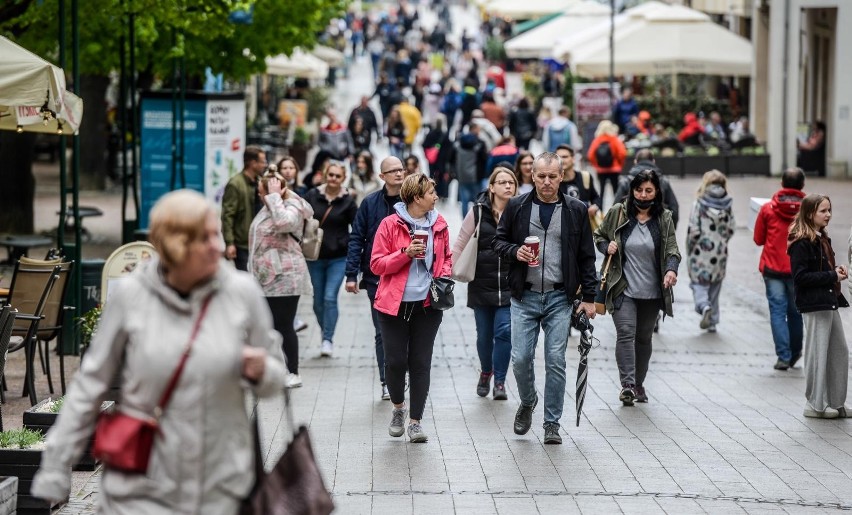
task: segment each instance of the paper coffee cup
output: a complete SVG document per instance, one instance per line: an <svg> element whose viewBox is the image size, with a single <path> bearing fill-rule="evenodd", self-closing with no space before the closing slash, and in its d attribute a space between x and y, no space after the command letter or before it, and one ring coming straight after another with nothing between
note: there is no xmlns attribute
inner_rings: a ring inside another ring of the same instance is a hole
<svg viewBox="0 0 852 515"><path fill-rule="evenodd" d="M540 241L539 237L535 236L528 236L524 241L524 245L530 249L534 256L532 260L528 262L528 266L533 267L538 267L540 264L539 257Z"/></svg>
<svg viewBox="0 0 852 515"><path fill-rule="evenodd" d="M426 259L426 250L425 250L428 240L428 231L424 230L418 230L420 229L414 231L414 234L411 241L417 240L422 241L424 248L423 252L419 253L420 254L415 255L415 259Z"/></svg>

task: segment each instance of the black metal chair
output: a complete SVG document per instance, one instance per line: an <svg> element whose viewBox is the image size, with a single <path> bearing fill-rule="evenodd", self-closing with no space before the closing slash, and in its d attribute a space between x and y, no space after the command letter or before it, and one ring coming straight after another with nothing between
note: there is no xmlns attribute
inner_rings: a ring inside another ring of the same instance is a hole
<svg viewBox="0 0 852 515"><path fill-rule="evenodd" d="M66 388L64 358L64 324L67 312L75 308L64 304L74 263L73 261L65 261L60 257L50 252L45 260L38 260L27 258L21 258L20 263L26 266L28 270L40 269L49 270L57 264L61 267L60 276L48 300L44 314L44 319L40 324L37 336L39 342L44 344L43 351L41 345L37 346L43 372L47 375L50 394L54 393L50 368L50 342L56 340L60 367L60 385L62 394L65 394Z"/></svg>
<svg viewBox="0 0 852 515"><path fill-rule="evenodd" d="M54 339L61 331L61 318L64 314L64 293L72 263L60 263L45 265L31 265L19 261L16 266L11 285L8 303L14 306L19 312L13 324L12 335L8 351L13 352L24 348L26 355L26 373L23 395L29 395L31 403L35 406L37 399L34 384L34 360L36 352L40 350L40 338L49 336ZM50 392L53 393L52 381L50 376L49 363L46 370ZM40 326L41 322L46 319L46 311L51 315L43 332ZM55 288L60 279L63 283L61 288ZM54 324L55 319L60 321L58 328Z"/></svg>
<svg viewBox="0 0 852 515"><path fill-rule="evenodd" d="M13 309L11 305L5 304L0 309L0 375L4 374L5 370L7 352L11 337L12 329L18 311ZM5 398L0 399L0 431L3 431L2 412L2 405L5 401Z"/></svg>

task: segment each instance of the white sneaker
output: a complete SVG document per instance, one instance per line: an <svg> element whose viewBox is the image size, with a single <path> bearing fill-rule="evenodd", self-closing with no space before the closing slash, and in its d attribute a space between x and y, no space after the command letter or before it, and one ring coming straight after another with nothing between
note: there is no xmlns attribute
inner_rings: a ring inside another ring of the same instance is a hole
<svg viewBox="0 0 852 515"><path fill-rule="evenodd" d="M708 305L703 308L702 313L702 318L699 325L701 329L708 330L710 326L713 325L711 320L713 313L712 307Z"/></svg>
<svg viewBox="0 0 852 515"><path fill-rule="evenodd" d="M302 387L303 383L301 378L299 374L289 374L287 382L287 388L295 388Z"/></svg>
<svg viewBox="0 0 852 515"><path fill-rule="evenodd" d="M321 346L321 357L331 357L333 354L333 343L328 340L323 340Z"/></svg>
<svg viewBox="0 0 852 515"><path fill-rule="evenodd" d="M390 400L390 395L387 387L384 383L381 386L381 399L384 400Z"/></svg>

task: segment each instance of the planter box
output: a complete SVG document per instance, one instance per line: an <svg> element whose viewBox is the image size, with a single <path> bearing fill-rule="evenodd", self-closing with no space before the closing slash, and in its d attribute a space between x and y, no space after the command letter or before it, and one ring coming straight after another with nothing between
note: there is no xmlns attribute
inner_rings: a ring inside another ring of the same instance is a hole
<svg viewBox="0 0 852 515"><path fill-rule="evenodd" d="M23 413L23 427L46 434L55 422L58 414L50 412L37 411L40 407L49 402L47 398ZM80 459L78 463L74 465L73 470L78 471L93 471L98 463L91 453L93 439L92 439ZM107 401L102 404L101 411L108 409L112 406L113 402Z"/></svg>
<svg viewBox="0 0 852 515"><path fill-rule="evenodd" d="M684 158L675 156L673 157L661 157L655 157L655 162L658 168L662 171L663 175L672 177L677 176L683 176L683 166Z"/></svg>
<svg viewBox="0 0 852 515"><path fill-rule="evenodd" d="M0 477L0 515L12 515L16 513L17 507L18 477Z"/></svg>
<svg viewBox="0 0 852 515"><path fill-rule="evenodd" d="M683 159L683 168L682 175L696 175L700 176L709 171L715 169L727 174L727 167L726 156L721 155L715 156L685 156Z"/></svg>
<svg viewBox="0 0 852 515"><path fill-rule="evenodd" d="M727 169L727 175L750 175L767 176L771 175L770 164L770 155L727 155L728 162Z"/></svg>
<svg viewBox="0 0 852 515"><path fill-rule="evenodd" d="M0 449L0 476L13 476L17 478L17 498L16 505L18 514L39 515L51 515L52 509L65 502L53 504L47 501L30 496L30 491L32 480L40 465L42 451L29 449Z"/></svg>

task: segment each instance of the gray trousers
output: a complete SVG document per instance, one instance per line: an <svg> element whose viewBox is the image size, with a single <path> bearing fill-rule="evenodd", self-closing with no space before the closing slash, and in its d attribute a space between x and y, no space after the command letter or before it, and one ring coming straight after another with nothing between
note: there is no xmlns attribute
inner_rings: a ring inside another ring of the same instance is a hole
<svg viewBox="0 0 852 515"><path fill-rule="evenodd" d="M690 286L693 292L695 311L700 315L705 307L709 305L712 309L712 315L710 321L712 326L718 325L720 319L719 312L719 300L722 281L708 283L701 283L691 282Z"/></svg>
<svg viewBox="0 0 852 515"><path fill-rule="evenodd" d="M646 377L652 352L652 342L653 330L660 307L660 299L647 300L641 299L634 299L624 295L621 307L613 311L612 316L617 334L615 354L621 383L642 386Z"/></svg>
<svg viewBox="0 0 852 515"><path fill-rule="evenodd" d="M827 407L836 408L843 406L846 400L849 362L849 355L840 314L837 310L826 310L802 314L805 327L805 350L806 396L809 406L817 411L824 411Z"/></svg>

